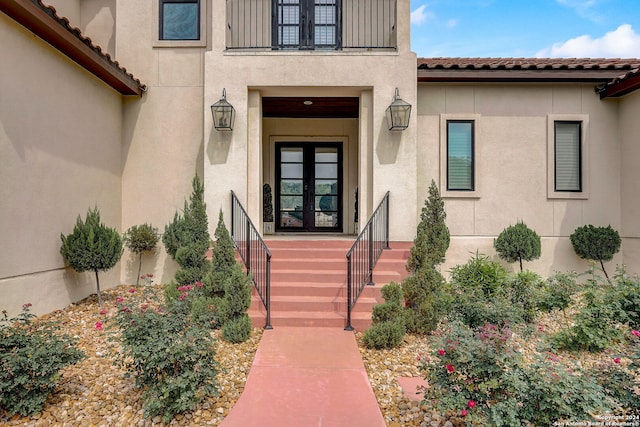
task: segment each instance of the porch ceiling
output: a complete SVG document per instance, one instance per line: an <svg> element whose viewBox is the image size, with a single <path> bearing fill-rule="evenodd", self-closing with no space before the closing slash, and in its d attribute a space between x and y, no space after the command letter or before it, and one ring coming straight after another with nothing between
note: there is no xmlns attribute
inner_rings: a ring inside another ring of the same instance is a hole
<svg viewBox="0 0 640 427"><path fill-rule="evenodd" d="M268 118L359 118L359 97L262 97L262 103L263 117Z"/></svg>

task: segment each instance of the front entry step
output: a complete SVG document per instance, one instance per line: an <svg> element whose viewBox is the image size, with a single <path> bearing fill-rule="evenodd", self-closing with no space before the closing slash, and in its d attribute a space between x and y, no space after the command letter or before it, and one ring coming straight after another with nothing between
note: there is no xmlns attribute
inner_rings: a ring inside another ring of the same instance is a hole
<svg viewBox="0 0 640 427"><path fill-rule="evenodd" d="M271 268L271 326L346 327L347 318L347 269L346 254L353 242L353 240L267 240L266 243L272 253ZM371 326L372 306L384 302L379 291L382 286L392 281L400 282L407 275L405 267L412 242L392 242L390 250L384 251L374 271L375 286L366 286L360 296L351 314L351 322L356 330L363 331ZM249 314L255 327L265 326L266 311L254 289Z"/></svg>

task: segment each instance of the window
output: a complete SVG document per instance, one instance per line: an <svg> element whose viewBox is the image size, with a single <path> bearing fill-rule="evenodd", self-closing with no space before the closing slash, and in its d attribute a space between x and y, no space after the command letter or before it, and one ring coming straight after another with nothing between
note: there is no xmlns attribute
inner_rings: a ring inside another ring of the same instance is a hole
<svg viewBox="0 0 640 427"><path fill-rule="evenodd" d="M547 197L555 199L589 199L589 148L588 139L589 119L588 115L578 114L556 114L547 116Z"/></svg>
<svg viewBox="0 0 640 427"><path fill-rule="evenodd" d="M200 40L200 0L160 0L159 21L160 28L159 31L159 40Z"/></svg>
<svg viewBox="0 0 640 427"><path fill-rule="evenodd" d="M581 122L561 121L554 122L554 173L555 191L579 192L582 191L582 173Z"/></svg>
<svg viewBox="0 0 640 427"><path fill-rule="evenodd" d="M287 49L332 49L340 47L339 34L339 23L340 0L274 0L273 30L272 39L274 48Z"/></svg>
<svg viewBox="0 0 640 427"><path fill-rule="evenodd" d="M474 122L466 120L447 120L446 151L447 155L446 164L446 187L447 191L474 191L475 187L474 178Z"/></svg>

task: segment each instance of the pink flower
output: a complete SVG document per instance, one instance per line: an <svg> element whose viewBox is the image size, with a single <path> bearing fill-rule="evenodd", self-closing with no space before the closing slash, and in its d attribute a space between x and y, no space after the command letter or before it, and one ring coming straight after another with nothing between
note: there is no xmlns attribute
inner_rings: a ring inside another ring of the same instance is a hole
<svg viewBox="0 0 640 427"><path fill-rule="evenodd" d="M103 323L101 322L96 322L95 325L95 329L99 331L101 331L103 328Z"/></svg>
<svg viewBox="0 0 640 427"><path fill-rule="evenodd" d="M197 283L196 281L196 285L198 288L202 288L203 286L202 282L198 281Z"/></svg>
<svg viewBox="0 0 640 427"><path fill-rule="evenodd" d="M130 293L135 293L136 291L136 289L132 288L127 291Z"/></svg>
<svg viewBox="0 0 640 427"><path fill-rule="evenodd" d="M462 417L466 417L468 413L468 411L464 409L460 411L460 416Z"/></svg>
<svg viewBox="0 0 640 427"><path fill-rule="evenodd" d="M621 360L619 359L621 358L617 357L613 359L614 361L614 363L619 364Z"/></svg>
<svg viewBox="0 0 640 427"><path fill-rule="evenodd" d="M148 278L152 278L155 276L153 274L149 273L146 275Z"/></svg>
<svg viewBox="0 0 640 427"><path fill-rule="evenodd" d="M99 313L102 315L103 315L107 314L107 310L105 309L101 309Z"/></svg>
<svg viewBox="0 0 640 427"><path fill-rule="evenodd" d="M140 276L140 279L145 279L146 277L147 276L144 275Z"/></svg>
<svg viewBox="0 0 640 427"><path fill-rule="evenodd" d="M32 303L26 303L21 306L25 309L26 309L32 306Z"/></svg>
<svg viewBox="0 0 640 427"><path fill-rule="evenodd" d="M451 364L448 364L446 365L446 369L449 373L453 373L455 371L455 367Z"/></svg>
<svg viewBox="0 0 640 427"><path fill-rule="evenodd" d="M475 407L477 404L478 403L473 400L469 400L467 404L467 407L471 409Z"/></svg>
<svg viewBox="0 0 640 427"><path fill-rule="evenodd" d="M124 298L120 297L119 296L116 300L116 303L120 303L124 302Z"/></svg>
<svg viewBox="0 0 640 427"><path fill-rule="evenodd" d="M182 301L186 298L188 294L186 293L188 292L184 292L179 296L179 300Z"/></svg>
<svg viewBox="0 0 640 427"><path fill-rule="evenodd" d="M444 356L446 352L444 351L446 350L441 349L439 350L438 351L439 356Z"/></svg>
<svg viewBox="0 0 640 427"><path fill-rule="evenodd" d="M640 337L640 331L636 330L632 330L631 333L633 335L637 337Z"/></svg>

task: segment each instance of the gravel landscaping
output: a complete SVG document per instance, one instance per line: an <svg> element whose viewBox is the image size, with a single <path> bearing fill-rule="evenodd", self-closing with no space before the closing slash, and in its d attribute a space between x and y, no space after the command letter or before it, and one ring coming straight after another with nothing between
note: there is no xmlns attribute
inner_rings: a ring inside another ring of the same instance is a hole
<svg viewBox="0 0 640 427"><path fill-rule="evenodd" d="M10 416L0 411L0 424L10 426L142 426L162 425L159 418L143 419L141 392L134 387L134 379L125 377L125 371L114 364L114 355L117 350L108 340L108 319L114 312L116 298L126 296L130 286L120 286L103 292L104 307L108 313L102 314L95 295L61 310L42 316L43 319L59 321L66 333L78 339L78 346L88 355L85 360L64 370L55 392L49 399L42 413L30 417ZM405 396L397 381L398 377L420 377L418 355L429 353L427 336L406 335L402 347L391 350L370 350L362 347L362 333L356 333L362 357L385 420L389 427L419 427L458 426L460 419L449 419ZM193 412L176 416L170 425L182 426L219 425L241 395L262 333L262 329L254 329L249 340L241 344L229 344L220 339L220 331L213 331L217 344L217 359L222 368L218 376L219 396L206 398ZM611 363L613 350L597 354L558 354L559 358L578 359L585 368L600 363ZM552 333L568 320L563 316L543 315L533 326L539 334ZM535 341L520 339L519 344L524 355L535 352ZM106 322L103 330L96 330L96 322Z"/></svg>

